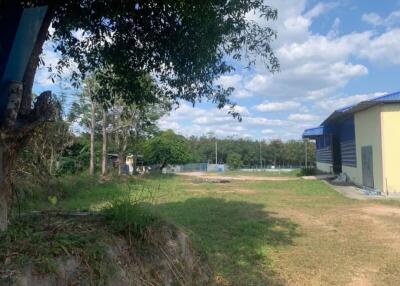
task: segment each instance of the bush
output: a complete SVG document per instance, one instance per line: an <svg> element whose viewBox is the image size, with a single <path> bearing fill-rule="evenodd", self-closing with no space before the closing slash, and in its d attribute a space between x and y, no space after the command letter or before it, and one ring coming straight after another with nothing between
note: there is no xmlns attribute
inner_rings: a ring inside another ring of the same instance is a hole
<svg viewBox="0 0 400 286"><path fill-rule="evenodd" d="M304 167L301 169L300 176L309 176L316 175L317 173L317 171L315 167L311 167L307 168Z"/></svg>

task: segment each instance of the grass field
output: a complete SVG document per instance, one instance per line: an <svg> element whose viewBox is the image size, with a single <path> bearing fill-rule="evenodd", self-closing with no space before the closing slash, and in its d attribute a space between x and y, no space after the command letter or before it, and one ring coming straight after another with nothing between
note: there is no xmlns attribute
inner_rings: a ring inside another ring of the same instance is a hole
<svg viewBox="0 0 400 286"><path fill-rule="evenodd" d="M335 192L322 182L298 179L289 181L260 181L248 179L219 183L200 182L188 176L153 176L144 179L128 180L122 183L108 182L101 184L86 184L78 178L68 182L71 193L64 199L60 198L57 207L72 210L84 210L99 211L112 200L134 196L143 202L153 211L183 227L191 236L198 248L206 254L214 271L216 282L220 285L400 285L400 207L399 203L372 201L357 201L348 199ZM45 208L45 205L31 204L24 208ZM229 176L242 175L230 173Z"/></svg>

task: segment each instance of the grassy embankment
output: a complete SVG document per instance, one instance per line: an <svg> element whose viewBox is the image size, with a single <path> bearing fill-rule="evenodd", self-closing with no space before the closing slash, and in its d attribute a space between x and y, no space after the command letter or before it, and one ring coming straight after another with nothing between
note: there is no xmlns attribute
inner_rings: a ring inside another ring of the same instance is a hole
<svg viewBox="0 0 400 286"><path fill-rule="evenodd" d="M44 201L27 203L22 207L26 210L49 208L77 211L101 211L115 201L130 198L143 202L142 207L151 212L168 219L183 227L191 236L195 243L208 257L215 274L215 280L222 285L279 285L283 284L296 285L344 285L354 283L358 285L400 285L400 246L396 240L400 234L400 211L399 204L395 202L356 201L345 198L320 181L308 181L300 179L292 181L233 181L223 184L201 183L188 177L170 176L151 176L146 178L107 182L103 184L90 183L83 177L67 178L64 198L59 198L56 207ZM243 175L228 172L228 176ZM294 172L289 176L297 176Z"/></svg>

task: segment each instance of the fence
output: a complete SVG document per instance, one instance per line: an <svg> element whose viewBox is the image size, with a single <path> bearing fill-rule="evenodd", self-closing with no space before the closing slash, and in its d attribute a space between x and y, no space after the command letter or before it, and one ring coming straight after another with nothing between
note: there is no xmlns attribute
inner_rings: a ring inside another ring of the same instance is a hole
<svg viewBox="0 0 400 286"><path fill-rule="evenodd" d="M170 165L164 168L162 172L165 173L171 173L190 172L224 172L226 169L226 165L222 164L218 164L198 163L190 163L192 164L174 165Z"/></svg>

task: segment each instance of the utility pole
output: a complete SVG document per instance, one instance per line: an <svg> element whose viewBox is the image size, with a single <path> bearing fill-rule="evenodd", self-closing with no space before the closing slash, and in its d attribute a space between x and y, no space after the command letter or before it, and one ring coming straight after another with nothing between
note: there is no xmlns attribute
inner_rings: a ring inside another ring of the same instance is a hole
<svg viewBox="0 0 400 286"><path fill-rule="evenodd" d="M308 169L308 141L309 140L305 139L305 168Z"/></svg>
<svg viewBox="0 0 400 286"><path fill-rule="evenodd" d="M215 142L215 164L218 164L218 154L217 156L218 152L218 148L217 139Z"/></svg>

